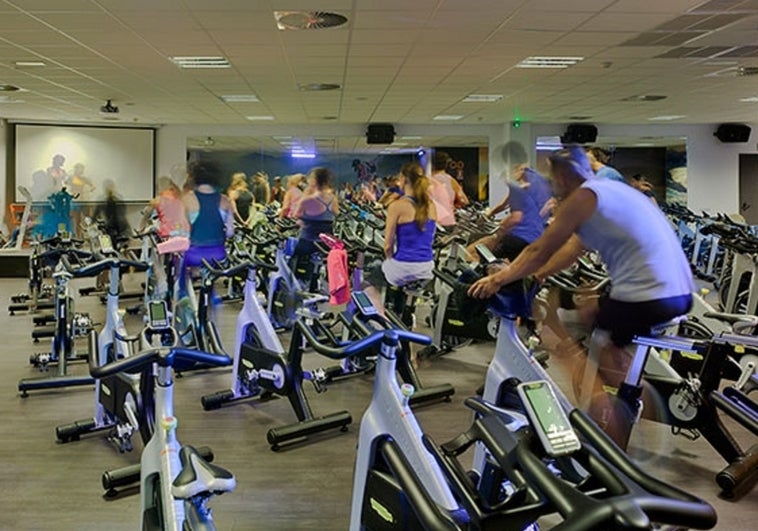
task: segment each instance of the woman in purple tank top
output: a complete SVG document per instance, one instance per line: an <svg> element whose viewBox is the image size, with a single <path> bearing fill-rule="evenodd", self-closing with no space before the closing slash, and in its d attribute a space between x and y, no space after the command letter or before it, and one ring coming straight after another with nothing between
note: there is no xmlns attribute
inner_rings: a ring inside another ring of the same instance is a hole
<svg viewBox="0 0 758 531"><path fill-rule="evenodd" d="M413 162L404 165L400 171L398 185L404 190L404 196L388 205L384 248L386 258L382 265L382 270L389 285L385 304L391 303L396 313L400 313L404 304L405 295L400 288L411 282L433 278L432 270L434 266L432 246L434 238L437 211L428 191L430 183L419 163Z"/></svg>

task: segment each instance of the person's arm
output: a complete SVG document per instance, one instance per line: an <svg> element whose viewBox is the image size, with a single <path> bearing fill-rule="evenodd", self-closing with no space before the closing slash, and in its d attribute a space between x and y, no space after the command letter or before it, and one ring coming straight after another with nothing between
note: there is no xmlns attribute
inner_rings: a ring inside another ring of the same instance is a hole
<svg viewBox="0 0 758 531"><path fill-rule="evenodd" d="M574 233L559 250L540 268L534 273L534 277L540 281L555 273L563 270L572 265L576 260L585 250L584 246L579 237Z"/></svg>
<svg viewBox="0 0 758 531"><path fill-rule="evenodd" d="M502 286L531 275L547 264L553 255L562 248L580 226L594 213L597 203L596 195L590 190L580 188L571 194L558 211L555 221L546 229L542 236L526 247L510 265L493 274L480 279L469 288L468 293L471 297L488 298L495 294Z"/></svg>
<svg viewBox="0 0 758 531"><path fill-rule="evenodd" d="M508 202L509 195L507 195L494 207L489 208L485 210L485 216L492 217L506 209Z"/></svg>
<svg viewBox="0 0 758 531"><path fill-rule="evenodd" d="M224 217L225 230L225 234L226 238L232 237L234 233L234 218L235 214L233 206L232 207L233 202L229 200L230 199L222 194L221 205L226 214Z"/></svg>
<svg viewBox="0 0 758 531"><path fill-rule="evenodd" d="M337 194L335 194L337 193L333 194L333 200L331 203L331 210L335 215L339 214L340 210L339 205L339 200Z"/></svg>
<svg viewBox="0 0 758 531"><path fill-rule="evenodd" d="M513 211L501 221L497 231L498 236L504 236L511 232L510 231L522 221L523 217L523 211Z"/></svg>
<svg viewBox="0 0 758 531"><path fill-rule="evenodd" d="M285 218L285 214L290 210L290 206L292 202L292 198L293 194L290 188L285 193L283 198L282 205L280 209L278 214L278 218L283 219Z"/></svg>
<svg viewBox="0 0 758 531"><path fill-rule="evenodd" d="M385 224L384 253L386 258L392 258L394 252L394 248L396 233L397 222L399 214L399 206L396 201L388 206L387 218Z"/></svg>
<svg viewBox="0 0 758 531"><path fill-rule="evenodd" d="M451 182L455 195L454 203L457 208L463 208L469 204L469 199L464 192L460 184L453 178Z"/></svg>

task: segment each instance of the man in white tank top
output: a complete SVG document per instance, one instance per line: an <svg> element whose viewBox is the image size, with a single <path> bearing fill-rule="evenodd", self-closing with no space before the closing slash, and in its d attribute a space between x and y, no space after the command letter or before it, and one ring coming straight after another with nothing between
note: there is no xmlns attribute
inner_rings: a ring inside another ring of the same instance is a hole
<svg viewBox="0 0 758 531"><path fill-rule="evenodd" d="M502 286L531 275L540 280L569 266L586 249L598 250L607 267L611 281L610 294L599 301L595 322L597 328L608 333L605 351L621 365L628 362L618 349L612 348L611 342L620 347L630 343L634 335L648 335L651 327L688 312L691 308L694 283L689 265L677 238L662 212L642 193L624 183L595 177L583 148L575 146L554 153L549 157L554 192L560 203L553 223L507 267L474 283L468 292L471 297L487 298L495 294ZM624 366L616 366L621 373Z"/></svg>

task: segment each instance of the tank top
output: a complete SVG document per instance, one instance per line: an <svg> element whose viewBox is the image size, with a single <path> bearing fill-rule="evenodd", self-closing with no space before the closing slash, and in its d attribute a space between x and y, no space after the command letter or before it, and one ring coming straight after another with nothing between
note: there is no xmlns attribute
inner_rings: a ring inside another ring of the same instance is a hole
<svg viewBox="0 0 758 531"><path fill-rule="evenodd" d="M162 237L166 237L170 236L172 232L182 232L186 235L189 231L189 224L187 220L184 206L181 199L170 194L166 193L159 196L158 201L155 208L158 216L159 222L158 234Z"/></svg>
<svg viewBox="0 0 758 531"><path fill-rule="evenodd" d="M298 238L310 241L318 241L320 233L331 233L335 216L331 209L334 198L333 196L327 203L322 198L317 196L313 198L323 205L325 210L319 214L313 215L303 214L300 218L303 224Z"/></svg>
<svg viewBox="0 0 758 531"><path fill-rule="evenodd" d="M437 212L437 222L444 227L455 225L455 192L451 183L452 177L443 171L432 175L430 181L429 195L435 204Z"/></svg>
<svg viewBox="0 0 758 531"><path fill-rule="evenodd" d="M220 210L221 194L217 192L209 193L205 193L194 191L200 206L197 216L192 222L190 235L191 245L199 247L203 247L223 245L225 241L225 225Z"/></svg>
<svg viewBox="0 0 758 531"><path fill-rule="evenodd" d="M238 190L238 194L235 200L235 204L240 217L245 220L249 217L251 204L253 200L253 194L249 190L245 189Z"/></svg>
<svg viewBox="0 0 758 531"><path fill-rule="evenodd" d="M626 184L608 179L595 178L586 180L582 187L591 190L597 198L597 206L593 216L576 231L585 246L598 250L607 267L611 280L610 298L624 302L642 302L690 294L694 289L694 283L689 265L679 242L668 221L659 209L642 194Z"/></svg>
<svg viewBox="0 0 758 531"><path fill-rule="evenodd" d="M432 219L428 219L421 229L415 220L404 223L398 223L396 227L396 250L393 258L398 261L405 262L427 262L433 260L433 252L432 245L434 240L436 221ZM416 203L415 197L405 196L403 197L411 202L415 209Z"/></svg>

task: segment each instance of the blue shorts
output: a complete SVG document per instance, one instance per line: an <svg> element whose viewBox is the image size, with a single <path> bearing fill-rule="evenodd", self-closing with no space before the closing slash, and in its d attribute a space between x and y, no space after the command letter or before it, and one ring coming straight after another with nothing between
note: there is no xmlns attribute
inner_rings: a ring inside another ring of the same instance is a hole
<svg viewBox="0 0 758 531"><path fill-rule="evenodd" d="M221 245L205 246L198 246L190 245L184 256L184 267L197 267L202 266L202 260L204 259L212 263L214 259L222 262L226 257L226 251L225 247L222 243Z"/></svg>

